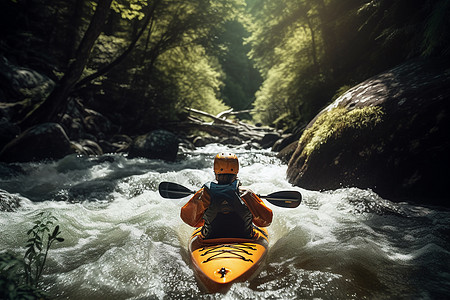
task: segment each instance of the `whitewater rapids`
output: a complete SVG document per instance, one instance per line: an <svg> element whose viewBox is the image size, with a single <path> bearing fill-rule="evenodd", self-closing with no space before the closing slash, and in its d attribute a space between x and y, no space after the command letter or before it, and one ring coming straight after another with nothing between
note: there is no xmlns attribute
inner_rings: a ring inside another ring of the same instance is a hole
<svg viewBox="0 0 450 300"><path fill-rule="evenodd" d="M239 177L242 183L257 193L264 194L282 190L299 190L303 196L303 202L297 209L286 209L267 204L274 212L274 220L269 228L270 240L269 254L265 265L255 278L247 282L234 284L227 294L205 294L198 287L189 263L187 245L192 229L179 218L180 209L189 198L171 200L162 198L156 189L161 181L175 182L195 190L214 178L212 168L214 156L217 152L231 150L217 145L211 145L192 152L180 154L176 162L170 163L158 160L130 159L120 155L108 155L90 158L73 155L55 162L16 164L12 172L0 176L0 189L22 198L20 208L14 212L0 212L0 251L8 250L22 256L25 251L26 233L33 225L37 213L48 210L57 218L65 241L61 243L55 243L50 251L41 287L57 299L327 299L435 299L446 298L450 293L450 212L443 208L421 206L409 203L393 203L369 190L350 188L324 192L314 192L291 186L285 179L286 167L269 151L254 151L230 149L239 156L241 166Z"/></svg>

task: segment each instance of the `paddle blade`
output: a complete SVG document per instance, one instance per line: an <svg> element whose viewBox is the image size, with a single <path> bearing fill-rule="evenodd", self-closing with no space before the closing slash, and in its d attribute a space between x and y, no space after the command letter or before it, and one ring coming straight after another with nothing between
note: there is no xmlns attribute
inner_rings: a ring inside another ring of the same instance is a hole
<svg viewBox="0 0 450 300"><path fill-rule="evenodd" d="M299 206L301 202L302 198L302 196L300 192L296 191L280 191L278 192L272 193L266 196L260 196L260 197L265 199L272 204L280 207L289 208L295 208Z"/></svg>
<svg viewBox="0 0 450 300"><path fill-rule="evenodd" d="M159 192L160 194L163 198L176 199L182 198L190 195L194 193L194 192L187 188L181 185L175 183L169 182L161 182L159 185Z"/></svg>

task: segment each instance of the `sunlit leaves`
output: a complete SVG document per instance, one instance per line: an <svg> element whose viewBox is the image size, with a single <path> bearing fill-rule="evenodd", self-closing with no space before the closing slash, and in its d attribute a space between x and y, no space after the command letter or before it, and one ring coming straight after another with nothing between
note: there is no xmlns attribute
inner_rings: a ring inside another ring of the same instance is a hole
<svg viewBox="0 0 450 300"><path fill-rule="evenodd" d="M137 71L134 76L143 76L142 83L156 82L152 77L158 76L157 81L165 86L165 90L158 93L159 97L165 100L165 105L172 104L172 110L180 111L186 106L191 106L212 112L227 108L218 97L222 80L220 67L216 59L211 56L211 41L217 31L221 31L226 21L236 18L238 13L243 7L243 0L217 0L213 1L203 0L194 1L168 0L166 1L153 1L150 5L153 13L149 28L144 34L145 37L138 42L135 56L141 65L133 69Z"/></svg>
<svg viewBox="0 0 450 300"><path fill-rule="evenodd" d="M264 82L257 95L255 106L259 111L259 119L267 123L274 123L280 115L288 115L291 119L307 122L325 105L331 100L334 93L340 87L357 82L411 58L419 56L446 55L450 52L450 20L447 16L450 11L450 2L446 0L432 0L416 1L400 0L396 1L384 0L373 1L343 0L308 0L290 1L248 0L251 18L246 24L253 34L248 40L252 48L250 54L255 60L264 77Z"/></svg>
<svg viewBox="0 0 450 300"><path fill-rule="evenodd" d="M176 109L180 110L187 106L200 109L215 114L219 113L227 108L217 97L221 84L222 84L220 70L218 65L214 58L207 56L203 47L198 45L183 47L178 47L165 52L158 61L157 67L165 76L170 81L174 83L174 87L179 98L176 104Z"/></svg>
<svg viewBox="0 0 450 300"><path fill-rule="evenodd" d="M117 56L117 53L119 53L125 49L128 43L126 39L113 36L104 35L100 35L96 42L92 52L90 63L90 67L97 67L103 64L107 63L112 60Z"/></svg>
<svg viewBox="0 0 450 300"><path fill-rule="evenodd" d="M112 3L111 7L115 12L120 14L123 19L134 20L132 19L137 18L140 20L145 17L144 16L143 8L147 6L148 1L144 0L117 0Z"/></svg>
<svg viewBox="0 0 450 300"><path fill-rule="evenodd" d="M251 12L253 17L249 27L253 34L248 40L252 47L250 56L256 60L256 65L261 71L265 80L262 86L256 95L255 107L257 111L254 117L258 120L268 124L272 123L281 115L290 115L298 118L299 107L303 101L303 91L305 82L312 80L319 80L320 58L324 55L318 27L317 13L315 7L307 1L275 1L260 0L254 1Z"/></svg>

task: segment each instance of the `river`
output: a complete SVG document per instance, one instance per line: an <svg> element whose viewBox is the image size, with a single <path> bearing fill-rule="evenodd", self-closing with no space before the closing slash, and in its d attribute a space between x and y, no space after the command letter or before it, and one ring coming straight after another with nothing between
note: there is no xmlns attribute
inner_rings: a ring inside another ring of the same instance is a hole
<svg viewBox="0 0 450 300"><path fill-rule="evenodd" d="M310 191L291 186L285 179L286 167L269 151L252 151L232 149L241 160L240 180L254 191L263 194L289 189L301 191L304 202L294 210L267 205L274 210L274 221L268 229L271 236L269 254L265 265L257 276L248 282L234 284L226 294L205 294L198 287L189 264L187 245L192 228L182 222L179 217L180 209L188 199L166 200L157 193L158 182L170 181L182 184L192 189L198 189L203 183L213 179L212 165L214 155L225 148L212 145L191 152L180 154L178 160L172 163L157 160L131 159L118 155L90 157L69 156L55 162L19 164L15 166L22 171L4 175L0 179L0 188L23 198L21 208L14 212L0 212L0 252L7 249L23 256L28 229L32 228L37 212L50 211L57 218L65 241L53 245L49 253L41 287L58 299L322 299L441 299L450 296L450 211L442 208L421 206L409 203L394 203L380 197L372 191L353 188L324 192Z"/></svg>

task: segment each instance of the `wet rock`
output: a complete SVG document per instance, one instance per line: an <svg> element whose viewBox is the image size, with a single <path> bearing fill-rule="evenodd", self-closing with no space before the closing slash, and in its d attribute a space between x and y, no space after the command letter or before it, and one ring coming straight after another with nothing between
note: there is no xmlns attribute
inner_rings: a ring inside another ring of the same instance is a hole
<svg viewBox="0 0 450 300"><path fill-rule="evenodd" d="M203 147L207 145L213 143L217 143L219 138L210 136L201 137L203 136L198 136L193 139L193 143L195 147Z"/></svg>
<svg viewBox="0 0 450 300"><path fill-rule="evenodd" d="M86 111L89 115L84 118L84 122L85 128L87 132L93 134L99 138L104 139L106 135L112 132L112 123L106 117L99 113L89 109L85 109Z"/></svg>
<svg viewBox="0 0 450 300"><path fill-rule="evenodd" d="M5 212L12 212L16 210L20 207L20 204L21 198L17 196L9 194L8 192L0 189L0 211Z"/></svg>
<svg viewBox="0 0 450 300"><path fill-rule="evenodd" d="M234 136L233 136L221 140L220 143L226 145L240 145L244 144L242 139L238 137Z"/></svg>
<svg viewBox="0 0 450 300"><path fill-rule="evenodd" d="M269 132L264 135L260 142L261 147L264 148L271 148L275 143L277 141L281 138L280 134L273 132Z"/></svg>
<svg viewBox="0 0 450 300"><path fill-rule="evenodd" d="M31 102L39 102L50 94L56 84L48 77L34 70L24 67L15 65L9 61L4 56L0 56L0 87L3 91L4 99L0 99L1 102L16 102L26 98L31 100Z"/></svg>
<svg viewBox="0 0 450 300"><path fill-rule="evenodd" d="M195 146L188 138L184 137L179 138L179 149L181 152L185 152L195 150L196 148Z"/></svg>
<svg viewBox="0 0 450 300"><path fill-rule="evenodd" d="M24 132L15 139L6 145L0 153L0 161L7 162L24 162L39 161L49 159L59 159L74 152L71 146L71 144L63 128L58 123L46 123L30 128Z"/></svg>
<svg viewBox="0 0 450 300"><path fill-rule="evenodd" d="M282 150L278 152L277 157L285 163L289 163L289 161L295 152L297 148L298 144L298 141L295 141L290 144L282 149Z"/></svg>
<svg viewBox="0 0 450 300"><path fill-rule="evenodd" d="M153 159L160 159L170 161L175 161L178 152L179 142L177 137L173 133L163 130L156 130L147 134L137 137L133 142L130 147L129 152L129 158L141 157Z"/></svg>
<svg viewBox="0 0 450 300"><path fill-rule="evenodd" d="M349 187L370 188L383 197L392 200L417 199L444 205L450 205L441 201L447 193L447 173L450 167L450 141L450 65L438 60L422 60L409 62L365 81L349 90L314 118L309 124L299 141L298 147L290 160L287 173L289 181L294 184L308 189L325 190Z"/></svg>
<svg viewBox="0 0 450 300"><path fill-rule="evenodd" d="M272 148L272 151L276 152L280 152L286 147L291 147L292 142L298 142L298 141L302 134L306 126L306 124L304 125L294 129L295 130L291 133L286 133L282 135L280 139L276 141Z"/></svg>

